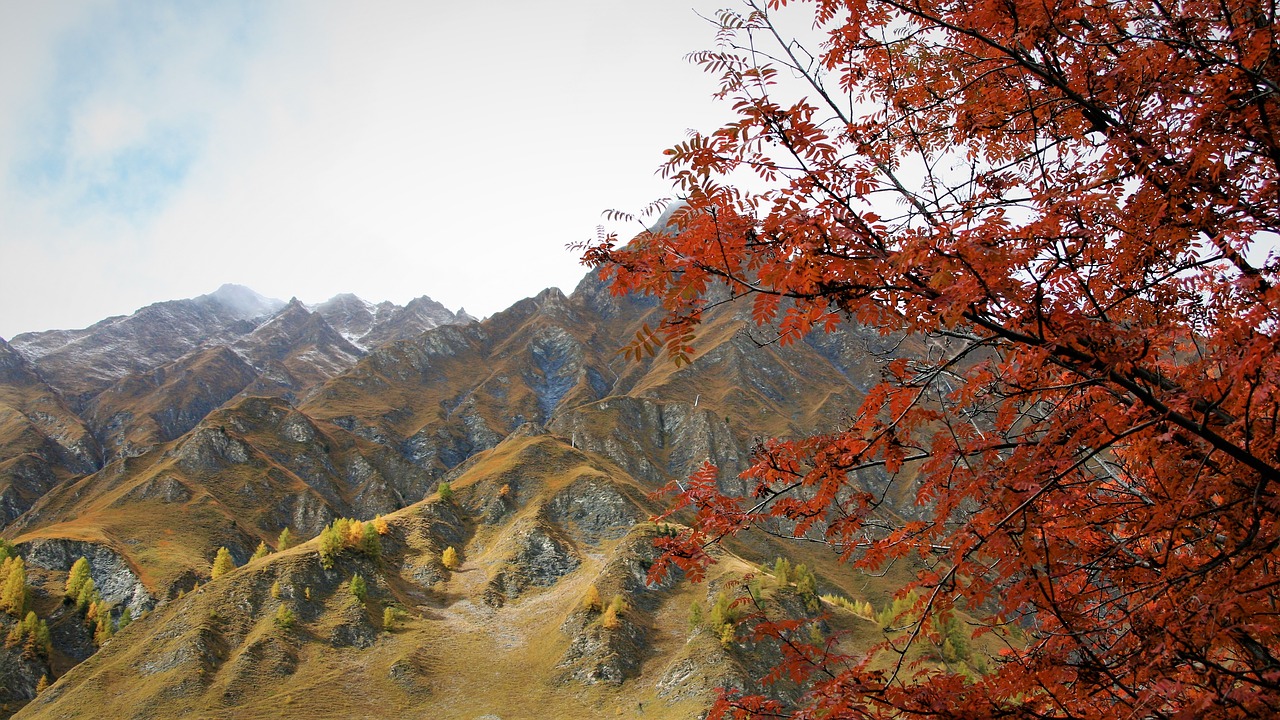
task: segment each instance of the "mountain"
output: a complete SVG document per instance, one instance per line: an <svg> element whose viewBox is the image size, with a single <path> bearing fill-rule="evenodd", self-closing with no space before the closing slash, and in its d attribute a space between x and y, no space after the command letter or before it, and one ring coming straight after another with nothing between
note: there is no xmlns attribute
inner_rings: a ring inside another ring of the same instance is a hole
<svg viewBox="0 0 1280 720"><path fill-rule="evenodd" d="M351 367L366 352L346 338L376 344L418 334L426 327L475 321L464 313L454 314L424 295L403 307L388 303L373 306L352 295L339 295L313 312L295 299L287 303L262 296L243 286L225 285L213 293L186 300L157 303L128 316L111 318L81 330L19 334L6 348L24 360L29 371L90 429L104 459L134 456L184 433L210 412L235 396L279 396L295 403L328 379ZM26 508L35 491L22 493L9 512L10 518ZM362 327L358 310L377 309ZM25 453L16 446L8 451L0 441L3 457ZM340 332L327 322L326 313L345 328ZM37 483L40 488L50 486L51 476ZM79 474L97 469L85 466Z"/></svg>
<svg viewBox="0 0 1280 720"><path fill-rule="evenodd" d="M762 564L787 554L816 572L819 589L882 605L913 566L906 562L882 579L851 574L821 542L799 548L758 533L727 546L708 585L691 585L677 576L654 588L644 584L656 536L673 529L646 521L662 507L649 494L712 460L726 489L746 491L738 477L759 438L817 432L840 426L889 359L925 351L915 338L887 337L852 323L783 347L750 320L748 307L729 302L707 312L693 361L679 368L663 356L626 361L619 351L661 313L650 299L614 296L591 274L569 295L550 288L482 321L442 323L416 334L408 329L449 311L427 300L396 309L341 295L311 310L293 299L226 342L196 348L157 366L127 373L83 402L84 429L102 464L49 485L2 531L32 566L33 602L62 628L47 663L34 654L0 701L30 700L39 671L60 679L19 717L80 717L94 712L142 717L414 714L465 718L542 716L552 706L565 718L646 708L657 717L696 717L719 684L755 687L771 651L688 622L692 604L709 609L723 592L736 597ZM147 615L88 657L73 606L59 604L68 569L81 554L91 558L95 580L116 618L124 607ZM315 536L338 518L372 519L386 514L379 557L346 552L326 569ZM307 543L210 582L210 561L220 547L244 565L260 542L272 547L284 528ZM886 495L886 512L911 513L911 483L871 469L858 479ZM783 581L761 591L786 617L812 617L817 602ZM875 623L839 612L829 620L849 630L849 651L864 650L881 637ZM583 605L592 587L624 605L609 616ZM369 583L368 598L353 602L349 584L355 572ZM381 613L404 613L401 631L381 632ZM452 572L441 563L448 546L462 554L463 566ZM407 337L358 347L397 326ZM38 390L45 359L25 363ZM272 619L282 605L296 616L291 628ZM769 691L784 699L798 691L783 684Z"/></svg>
<svg viewBox="0 0 1280 720"><path fill-rule="evenodd" d="M83 415L108 457L128 457L137 455L154 446L177 438L191 429L208 414L238 394L258 377L257 371L227 346L216 346L199 350L149 372L128 375L91 400Z"/></svg>
<svg viewBox="0 0 1280 720"><path fill-rule="evenodd" d="M259 319L284 305L240 286L224 285L215 292L189 299L162 302L147 306L130 315L109 318L82 330L27 333L16 336L9 343L35 365L50 385L62 392L73 409L82 411L93 397L128 375L148 372L202 347L228 344L253 331Z"/></svg>
<svg viewBox="0 0 1280 720"><path fill-rule="evenodd" d="M462 309L456 313L449 311L446 307L426 296L415 298L402 308L387 301L374 305L351 294L340 294L315 307L314 311L351 343L364 351L395 341L412 338L430 329L449 324L466 324L477 321Z"/></svg>
<svg viewBox="0 0 1280 720"><path fill-rule="evenodd" d="M454 478L452 498L433 496L386 517L376 554L351 549L338 552L327 568L317 541L268 556L157 607L67 674L16 717L279 717L531 717L592 718L626 712L659 718L696 718L722 686L765 690L785 700L797 696L794 684L761 685L759 680L777 649L749 641L724 642L719 632L690 622L690 607L712 607L720 597L746 598L743 579L760 568L729 552L721 552L708 583L694 585L674 575L654 586L644 580L664 527L643 521L659 507L647 498L647 487L601 456L573 449L559 438L526 429L479 456ZM879 625L836 607L809 607L794 586L771 579L757 584L760 599L785 616L816 620L817 611L828 613L828 628L848 631L843 650L865 649L879 639ZM461 550L461 565L451 570L440 559L449 546ZM824 582L825 589L865 596L848 577L843 586ZM368 586L362 598L351 590L356 575ZM592 589L602 604L591 606Z"/></svg>
<svg viewBox="0 0 1280 720"><path fill-rule="evenodd" d="M51 488L71 478L92 472L101 464L101 448L87 426L63 401L60 395L45 383L31 365L4 340L0 338L0 523L11 521Z"/></svg>
<svg viewBox="0 0 1280 720"><path fill-rule="evenodd" d="M364 353L331 327L319 313L312 313L295 298L251 333L232 344L233 348L262 374L248 392L261 395L280 395L295 401L308 390L354 365Z"/></svg>

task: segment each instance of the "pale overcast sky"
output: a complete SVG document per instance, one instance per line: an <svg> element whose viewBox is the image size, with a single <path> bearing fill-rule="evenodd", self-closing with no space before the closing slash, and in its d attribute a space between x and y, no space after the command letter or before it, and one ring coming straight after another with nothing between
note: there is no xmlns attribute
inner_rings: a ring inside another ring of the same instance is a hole
<svg viewBox="0 0 1280 720"><path fill-rule="evenodd" d="M553 284L569 292L585 271L564 245L593 237L603 209L638 209L670 189L655 173L663 149L680 141L688 128L712 129L728 112L709 99L717 82L683 60L686 53L712 45L713 29L693 11L708 15L733 0L491 0L487 2L272 0L185 2L0 0L0 338L32 330L78 327L158 301L206 294L226 282L244 284L267 296L316 303L342 291L401 304L420 294L483 317Z"/></svg>

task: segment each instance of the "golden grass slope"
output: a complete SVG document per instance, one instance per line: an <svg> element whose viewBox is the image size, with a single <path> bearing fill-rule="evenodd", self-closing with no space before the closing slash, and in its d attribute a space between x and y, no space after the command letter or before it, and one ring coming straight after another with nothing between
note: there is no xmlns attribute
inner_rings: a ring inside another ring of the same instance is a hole
<svg viewBox="0 0 1280 720"><path fill-rule="evenodd" d="M455 477L451 502L434 497L389 515L379 560L347 550L326 570L314 541L246 565L162 606L112 639L98 654L71 670L16 718L269 718L283 717L354 718L410 717L591 718L621 713L657 718L689 718L703 710L720 684L754 687L770 657L743 635L726 644L706 629L689 627L692 603L708 607L718 591L741 595L739 581L760 569L730 553L722 553L707 584L694 586L673 576L657 587L645 586L644 573L654 556L653 540L664 528L635 520L654 509L640 484L605 459L575 450L553 435L517 436L475 459ZM851 631L847 642L866 647L880 638L878 626L837 611L826 621ZM593 586L606 604L616 595L626 603L615 628L584 602ZM797 607L793 590L766 584L765 596L779 608ZM448 546L460 549L461 567L449 572L439 557ZM367 598L358 601L349 589L356 573L368 583ZM283 606L295 617L291 628L276 621ZM398 618L389 632L382 625L388 607ZM824 589L839 589L824 577Z"/></svg>

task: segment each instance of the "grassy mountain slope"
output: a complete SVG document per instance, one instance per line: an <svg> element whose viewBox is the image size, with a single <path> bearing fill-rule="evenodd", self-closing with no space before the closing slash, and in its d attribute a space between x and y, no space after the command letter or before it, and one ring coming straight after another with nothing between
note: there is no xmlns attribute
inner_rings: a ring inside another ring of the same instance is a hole
<svg viewBox="0 0 1280 720"><path fill-rule="evenodd" d="M425 475L388 450L329 425L322 429L280 399L251 398L214 413L180 439L133 458L115 461L99 472L52 490L8 530L18 544L38 539L64 539L103 544L128 559L144 582L159 598L168 597L206 575L216 548L225 546L243 563L261 540L273 545L278 532L288 525L296 537L311 537L336 516L370 516L400 508L423 496L429 487Z"/></svg>
<svg viewBox="0 0 1280 720"><path fill-rule="evenodd" d="M707 584L692 585L673 576L655 588L643 583L659 527L638 521L654 510L640 483L606 459L571 448L555 436L525 432L470 461L454 478L452 500L434 497L389 515L378 558L346 550L326 569L315 541L252 563L164 605L108 642L103 650L75 668L16 717L204 717L211 718L431 716L437 718L591 718L622 713L659 718L691 718L708 704L716 686L755 687L766 654L743 635L726 643L707 628L690 628L688 611L694 602L709 608L717 592L740 593L735 582L759 569L731 554L722 554ZM850 631L847 649L868 646L880 638L878 625L831 608L829 622ZM808 614L791 589L766 585L765 602L794 617ZM584 602L593 586L606 604L616 595L626 602L616 625ZM444 549L458 548L462 565L451 571L440 562ZM350 590L357 573L367 582L368 595L361 601ZM382 627L387 607L399 614L391 632ZM294 615L290 628L276 621L282 606Z"/></svg>

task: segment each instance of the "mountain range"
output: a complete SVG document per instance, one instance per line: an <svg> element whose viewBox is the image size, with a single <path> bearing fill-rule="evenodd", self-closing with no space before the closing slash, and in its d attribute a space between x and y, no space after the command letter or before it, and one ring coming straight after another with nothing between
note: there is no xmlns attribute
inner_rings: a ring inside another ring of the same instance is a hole
<svg viewBox="0 0 1280 720"><path fill-rule="evenodd" d="M197 298L160 303L80 330L28 333L0 343L0 524L28 568L31 608L48 623L52 640L47 652L11 647L0 653L0 701L23 717L280 717L546 717L591 717L625 711L656 717L695 717L721 687L758 688L771 649L690 619L691 606L709 609L724 595L737 598L777 555L807 563L821 592L884 606L911 566L875 579L850 573L819 543L796 546L759 532L724 548L709 583L693 585L676 574L656 586L644 582L657 537L672 527L647 521L664 508L653 492L712 461L726 490L747 491L738 477L759 440L838 428L891 358L925 351L913 338L890 337L852 323L783 347L751 321L748 305L728 302L706 316L693 362L680 368L662 356L628 361L619 351L661 312L649 298L615 296L592 274L567 296L554 287L481 321L422 296L402 307L341 295L314 307L271 300L234 285ZM784 577L755 588L778 612L844 628L853 647L868 647L882 635L868 618L823 608ZM62 596L69 570L83 556L110 618L140 618L109 639L95 639L84 610ZM323 553L319 536L342 518L378 522L378 549ZM886 494L894 512L912 513L910 486L869 470L859 479ZM241 568L211 580L211 564L220 547ZM766 689L784 700L800 691L784 682ZM284 529L302 544L280 550ZM278 551L251 560L259 547ZM357 598L356 574L368 590ZM18 619L0 614L6 630Z"/></svg>

